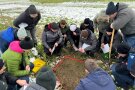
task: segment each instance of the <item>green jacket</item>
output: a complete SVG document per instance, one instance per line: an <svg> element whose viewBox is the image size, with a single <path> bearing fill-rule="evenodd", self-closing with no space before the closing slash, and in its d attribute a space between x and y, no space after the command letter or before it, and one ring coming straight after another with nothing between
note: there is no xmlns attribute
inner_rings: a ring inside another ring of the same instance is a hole
<svg viewBox="0 0 135 90"><path fill-rule="evenodd" d="M14 41L12 42L11 43L8 49L9 50L7 50L2 54L2 58L5 62L8 72L15 76L24 76L29 74L29 71L25 70L20 70L20 65L22 62L22 54L25 60L26 65L29 65L30 63L27 56L27 52L26 54L23 50L21 52L17 52L13 49L12 45L13 47L13 43L15 48L15 43L18 41ZM17 46L19 46L18 44Z"/></svg>

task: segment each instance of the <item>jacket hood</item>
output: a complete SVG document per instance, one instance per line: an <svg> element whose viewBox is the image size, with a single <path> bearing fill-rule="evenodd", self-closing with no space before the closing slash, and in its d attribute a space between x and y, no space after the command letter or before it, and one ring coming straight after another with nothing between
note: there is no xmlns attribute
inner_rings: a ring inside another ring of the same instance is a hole
<svg viewBox="0 0 135 90"><path fill-rule="evenodd" d="M109 78L107 73L102 70L102 69L99 68L97 69L93 72L89 74L91 75L88 75L88 78L91 78L91 80L100 86L105 86L109 84L110 80L110 78Z"/></svg>
<svg viewBox="0 0 135 90"><path fill-rule="evenodd" d="M20 44L20 41L14 41L12 42L11 42L9 46L10 50L20 53L23 53L23 49L21 48L19 44Z"/></svg>
<svg viewBox="0 0 135 90"><path fill-rule="evenodd" d="M123 9L128 8L128 5L124 3L118 3L118 11L122 10Z"/></svg>

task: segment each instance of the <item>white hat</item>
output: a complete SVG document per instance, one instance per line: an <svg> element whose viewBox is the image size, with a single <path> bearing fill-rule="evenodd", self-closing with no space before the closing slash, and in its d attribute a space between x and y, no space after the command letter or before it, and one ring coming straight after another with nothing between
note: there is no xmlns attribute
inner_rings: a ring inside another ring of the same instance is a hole
<svg viewBox="0 0 135 90"><path fill-rule="evenodd" d="M70 30L74 32L77 28L78 27L74 24L75 25L70 25Z"/></svg>
<svg viewBox="0 0 135 90"><path fill-rule="evenodd" d="M27 35L25 28L19 28L17 32L17 36L19 40L20 40L24 39Z"/></svg>

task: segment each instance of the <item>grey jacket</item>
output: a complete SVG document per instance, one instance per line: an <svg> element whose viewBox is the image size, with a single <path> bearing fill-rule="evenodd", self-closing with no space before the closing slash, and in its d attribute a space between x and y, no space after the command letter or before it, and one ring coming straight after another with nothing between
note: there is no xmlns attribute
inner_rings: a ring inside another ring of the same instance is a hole
<svg viewBox="0 0 135 90"><path fill-rule="evenodd" d="M112 24L113 28L116 30L122 29L121 30L124 35L128 35L135 34L135 11L128 7L129 6L123 3L119 3L118 8L118 10L117 15Z"/></svg>
<svg viewBox="0 0 135 90"><path fill-rule="evenodd" d="M81 48L84 43L89 44L87 45L91 45L86 48L85 47L85 51L95 50L97 45L97 39L94 33L89 30L88 29L89 35L87 39L82 39L84 38L80 37L79 48Z"/></svg>
<svg viewBox="0 0 135 90"><path fill-rule="evenodd" d="M100 11L96 16L95 16L93 21L94 23L94 29L97 29L98 27L99 32L100 32L104 33L105 29L110 23L108 16L106 14L105 10Z"/></svg>
<svg viewBox="0 0 135 90"><path fill-rule="evenodd" d="M27 86L25 90L48 90L43 87L35 83L30 83L28 87ZM19 90L24 90L24 87L23 87Z"/></svg>
<svg viewBox="0 0 135 90"><path fill-rule="evenodd" d="M49 43L57 42L59 45L61 43L63 38L62 35L61 31L59 30L56 32L54 32L50 30L46 31L43 31L42 37L42 41L44 46L49 49L50 48L48 44Z"/></svg>

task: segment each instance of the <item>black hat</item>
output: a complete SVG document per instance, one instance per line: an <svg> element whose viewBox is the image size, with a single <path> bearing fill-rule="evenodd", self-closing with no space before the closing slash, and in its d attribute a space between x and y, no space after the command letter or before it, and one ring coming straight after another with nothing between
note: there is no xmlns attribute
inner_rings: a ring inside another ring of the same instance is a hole
<svg viewBox="0 0 135 90"><path fill-rule="evenodd" d="M32 41L30 38L31 37L26 36L24 40L20 41L20 47L23 49L30 49L34 47L33 39Z"/></svg>
<svg viewBox="0 0 135 90"><path fill-rule="evenodd" d="M35 6L36 5L30 5L28 9L29 9L29 14L37 14L38 11L37 10Z"/></svg>
<svg viewBox="0 0 135 90"><path fill-rule="evenodd" d="M90 24L90 19L89 18L85 18L84 23L85 24Z"/></svg>
<svg viewBox="0 0 135 90"><path fill-rule="evenodd" d="M0 59L0 69L3 67L4 63L2 59Z"/></svg>
<svg viewBox="0 0 135 90"><path fill-rule="evenodd" d="M109 2L106 10L106 14L108 15L115 14L113 13L117 12L117 8L112 1L110 2Z"/></svg>
<svg viewBox="0 0 135 90"><path fill-rule="evenodd" d="M117 52L123 54L128 54L130 50L131 47L126 43L122 43L118 45L117 48Z"/></svg>
<svg viewBox="0 0 135 90"><path fill-rule="evenodd" d="M56 83L56 77L53 72L49 67L43 67L38 73L36 77L36 83L41 86L47 89L48 90L54 90Z"/></svg>
<svg viewBox="0 0 135 90"><path fill-rule="evenodd" d="M107 33L108 32L112 32L113 30L110 26L109 24L106 28Z"/></svg>
<svg viewBox="0 0 135 90"><path fill-rule="evenodd" d="M57 23L53 22L51 24L51 28L55 30L59 30L59 25Z"/></svg>

